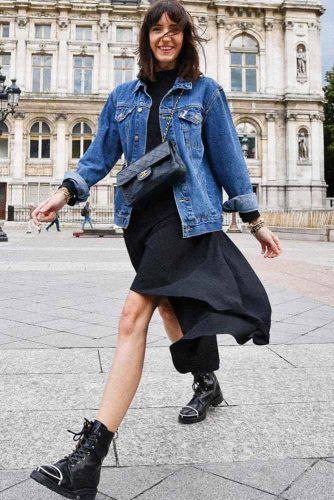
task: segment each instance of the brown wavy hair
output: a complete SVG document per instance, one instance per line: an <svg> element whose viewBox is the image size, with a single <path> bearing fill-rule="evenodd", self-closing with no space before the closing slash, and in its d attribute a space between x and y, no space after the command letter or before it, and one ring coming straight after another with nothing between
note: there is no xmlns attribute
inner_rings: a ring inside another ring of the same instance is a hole
<svg viewBox="0 0 334 500"><path fill-rule="evenodd" d="M149 39L149 34L150 28L156 24L164 13L167 13L169 18L178 25L179 29L183 32L183 44L177 60L177 66L179 69L178 76L181 76L185 80L194 82L202 74L199 68L199 57L197 45L208 40L199 35L189 12L187 12L178 0L157 0L147 9L139 34L139 44L135 54L138 54L138 65L140 69L137 78L146 81L156 81L155 74L158 63L151 49Z"/></svg>

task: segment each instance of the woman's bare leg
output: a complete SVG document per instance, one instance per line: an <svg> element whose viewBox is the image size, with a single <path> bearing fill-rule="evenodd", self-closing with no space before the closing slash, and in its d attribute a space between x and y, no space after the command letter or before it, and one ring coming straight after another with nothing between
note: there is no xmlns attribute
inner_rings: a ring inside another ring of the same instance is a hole
<svg viewBox="0 0 334 500"><path fill-rule="evenodd" d="M97 418L101 422L111 431L115 432L121 423L132 401L138 387L141 378L145 353L147 332L149 323L153 313L158 304L159 299L151 296L146 296L130 291L124 305L119 324L119 330L115 355L113 361L112 366L104 391Z"/></svg>
<svg viewBox="0 0 334 500"><path fill-rule="evenodd" d="M183 333L180 326L172 307L168 299L164 297L160 300L158 310L159 308L159 313L163 321L166 332L171 342L174 343L179 340L183 337Z"/></svg>

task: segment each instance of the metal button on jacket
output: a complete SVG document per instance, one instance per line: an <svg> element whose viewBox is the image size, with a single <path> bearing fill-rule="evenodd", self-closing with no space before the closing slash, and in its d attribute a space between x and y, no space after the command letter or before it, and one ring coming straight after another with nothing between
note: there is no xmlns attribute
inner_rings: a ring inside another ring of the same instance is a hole
<svg viewBox="0 0 334 500"><path fill-rule="evenodd" d="M135 135L134 136L134 140L137 141L138 141L139 137L137 134Z"/></svg>
<svg viewBox="0 0 334 500"><path fill-rule="evenodd" d="M142 107L138 107L137 110L138 112L142 112Z"/></svg>

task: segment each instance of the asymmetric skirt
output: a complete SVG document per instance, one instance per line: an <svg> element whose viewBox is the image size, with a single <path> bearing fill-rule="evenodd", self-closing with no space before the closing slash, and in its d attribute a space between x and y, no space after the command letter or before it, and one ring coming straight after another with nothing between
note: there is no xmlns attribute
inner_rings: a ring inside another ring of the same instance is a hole
<svg viewBox="0 0 334 500"><path fill-rule="evenodd" d="M188 367L181 366L195 344L198 351L198 341L204 337L230 333L241 346L252 339L254 344L263 345L269 343L271 319L271 306L266 292L260 280L246 259L237 247L222 230L188 238L183 238L180 218L174 199L173 193L169 192L156 201L142 209L133 210L128 228L124 230L124 238L131 261L136 271L136 275L130 289L140 294L159 296L168 298L182 329L183 338L170 347L175 366L181 372L191 371Z"/></svg>

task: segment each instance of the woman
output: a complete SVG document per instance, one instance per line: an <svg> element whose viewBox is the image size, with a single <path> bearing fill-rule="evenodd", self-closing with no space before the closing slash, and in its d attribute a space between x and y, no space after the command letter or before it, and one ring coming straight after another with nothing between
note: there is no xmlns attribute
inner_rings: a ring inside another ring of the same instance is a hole
<svg viewBox="0 0 334 500"><path fill-rule="evenodd" d="M271 309L265 290L242 254L222 231L222 185L229 196L223 207L228 211L239 211L244 220L249 221L266 257L277 257L281 251L278 238L260 222L256 197L253 191L223 90L215 81L200 74L196 42L200 40L188 14L177 0L158 0L148 9L141 28L139 44L139 78L118 86L111 94L101 114L96 139L80 161L77 171L66 174L62 187L34 211L34 218L39 221L51 220L62 205L86 201L91 187L108 173L123 153L129 165L161 142L161 133L179 94L183 91L167 137L173 139L187 168L186 178L150 201L144 208L135 210L125 204L121 189L117 187L115 205L115 223L124 228L125 243L137 273L122 310L115 356L96 420L86 421L81 432L73 436L80 439L76 448L69 456L52 465L39 467L31 473L33 479L68 498L95 499L102 462L136 392L142 372L148 326L154 311L158 307L173 343L171 349L175 367L182 372L192 371L197 374L194 399L200 392L195 405L185 408L181 421L191 420L207 407L205 397L213 406L221 402L221 393L212 372L218 364L215 336L219 333L231 333L240 345L251 339L257 344L268 344Z"/></svg>

